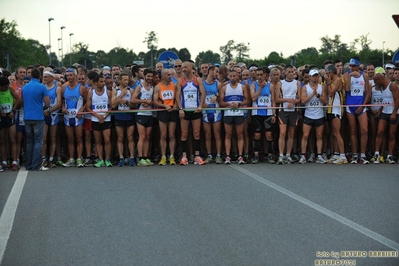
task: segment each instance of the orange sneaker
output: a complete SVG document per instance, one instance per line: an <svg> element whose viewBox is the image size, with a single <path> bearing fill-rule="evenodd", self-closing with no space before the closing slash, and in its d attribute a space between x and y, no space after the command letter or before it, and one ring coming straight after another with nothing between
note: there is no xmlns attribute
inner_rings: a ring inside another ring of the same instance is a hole
<svg viewBox="0 0 399 266"><path fill-rule="evenodd" d="M194 164L201 165L207 164L206 163L200 156L196 156L194 160Z"/></svg>
<svg viewBox="0 0 399 266"><path fill-rule="evenodd" d="M188 160L187 157L182 157L181 162L180 160L180 165L187 165L188 164Z"/></svg>

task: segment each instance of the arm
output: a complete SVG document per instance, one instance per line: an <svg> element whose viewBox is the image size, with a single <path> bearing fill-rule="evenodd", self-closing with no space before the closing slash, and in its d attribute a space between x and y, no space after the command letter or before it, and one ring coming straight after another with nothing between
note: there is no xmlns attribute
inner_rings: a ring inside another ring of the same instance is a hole
<svg viewBox="0 0 399 266"><path fill-rule="evenodd" d="M53 111L58 109L61 108L62 104L61 89L61 87L57 87L56 90L56 94L57 102L50 110L50 112L54 112Z"/></svg>
<svg viewBox="0 0 399 266"><path fill-rule="evenodd" d="M222 86L220 90L220 94L219 103L221 107L229 107L231 106L230 103L227 103L224 101L225 95L226 86Z"/></svg>
<svg viewBox="0 0 399 266"><path fill-rule="evenodd" d="M255 91L255 86L253 82L250 86L250 93L251 99L252 101L256 101L260 94L262 90L260 89L256 92ZM259 83L260 88L261 86L264 84L262 83L262 85L260 84Z"/></svg>
<svg viewBox="0 0 399 266"><path fill-rule="evenodd" d="M199 105L195 112L197 112L197 113L202 111L202 108L205 102L206 94L205 87L204 89L203 83L201 78L197 78L197 80L199 84L199 88L201 97Z"/></svg>
<svg viewBox="0 0 399 266"><path fill-rule="evenodd" d="M328 103L327 88L327 84L326 86L322 86L322 93L319 98L319 100L324 104L322 105L326 105Z"/></svg>
<svg viewBox="0 0 399 266"><path fill-rule="evenodd" d="M399 90L397 85L393 83L392 82L389 88L392 93L394 101L394 108L390 118L391 120L395 120L397 115L397 112L399 108Z"/></svg>
<svg viewBox="0 0 399 266"><path fill-rule="evenodd" d="M313 96L317 95L316 90L315 91L314 89L312 94L308 96L307 93L306 86L303 86L300 91L301 91L301 95L300 96L301 102L302 104L306 104L312 97L313 99Z"/></svg>
<svg viewBox="0 0 399 266"><path fill-rule="evenodd" d="M76 112L78 113L76 117L81 120L82 114L80 114L80 113L85 111L86 107L87 97L87 93L88 89L84 86L81 86L80 89L80 94L83 98L83 102L82 107ZM91 105L90 106L91 108Z"/></svg>
<svg viewBox="0 0 399 266"><path fill-rule="evenodd" d="M243 91L244 101L240 103L239 102L239 106L245 105L249 105L251 103L251 99L249 90L248 86L244 85L242 85Z"/></svg>

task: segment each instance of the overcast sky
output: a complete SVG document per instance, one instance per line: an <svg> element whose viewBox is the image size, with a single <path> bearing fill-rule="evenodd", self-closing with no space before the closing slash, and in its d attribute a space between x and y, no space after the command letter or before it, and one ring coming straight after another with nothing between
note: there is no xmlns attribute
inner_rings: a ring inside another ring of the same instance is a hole
<svg viewBox="0 0 399 266"><path fill-rule="evenodd" d="M147 36L146 32L155 31L159 39L158 48L187 48L194 59L199 52L209 50L220 54L219 47L225 45L229 40L250 45L250 58L261 59L272 51L281 52L286 57L308 47L320 48L321 44L320 38L327 35L332 38L336 34L341 35L341 40L348 44L359 36L369 34L372 49L382 49L384 40L385 49L396 50L399 46L399 30L392 18L392 14L399 14L399 0L345 0L323 1L319 0L291 1L271 1L263 0L241 1L227 1L209 0L195 1L171 0L133 1L129 0L107 1L70 0L64 1L44 0L36 1L15 0L1 2L0 16L8 22L14 20L19 24L17 28L23 37L35 39L45 45L49 44L49 25L48 18L55 18L50 24L52 51L57 51L59 46L58 38L61 38L61 26L66 27L63 31L63 40L64 54L68 53L70 46L70 33L74 34L71 38L72 45L78 42L88 44L91 51L103 50L107 52L116 46L131 49L136 53L148 51L143 39Z"/></svg>

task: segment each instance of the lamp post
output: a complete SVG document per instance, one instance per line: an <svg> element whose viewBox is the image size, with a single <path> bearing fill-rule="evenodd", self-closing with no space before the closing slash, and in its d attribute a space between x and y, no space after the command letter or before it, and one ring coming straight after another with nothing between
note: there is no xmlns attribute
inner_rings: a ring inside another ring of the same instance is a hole
<svg viewBox="0 0 399 266"><path fill-rule="evenodd" d="M55 19L51 18L48 18L49 24L49 65L51 65L51 30L50 26L51 24L50 22Z"/></svg>
<svg viewBox="0 0 399 266"><path fill-rule="evenodd" d="M62 26L60 27L61 31L61 68L63 65L63 29L65 29L65 26Z"/></svg>
<svg viewBox="0 0 399 266"><path fill-rule="evenodd" d="M57 52L58 57L60 57L60 53L61 49L60 46L61 38L58 38L58 54ZM60 58L58 61L58 67L61 67L60 59L62 58Z"/></svg>
<svg viewBox="0 0 399 266"><path fill-rule="evenodd" d="M382 66L384 69L384 47L385 41L383 41L382 46Z"/></svg>
<svg viewBox="0 0 399 266"><path fill-rule="evenodd" d="M70 38L70 47L69 51L70 57L70 67L72 64L72 58L71 53L72 51L71 46L72 48L71 43L71 36L75 35L72 33L69 34Z"/></svg>

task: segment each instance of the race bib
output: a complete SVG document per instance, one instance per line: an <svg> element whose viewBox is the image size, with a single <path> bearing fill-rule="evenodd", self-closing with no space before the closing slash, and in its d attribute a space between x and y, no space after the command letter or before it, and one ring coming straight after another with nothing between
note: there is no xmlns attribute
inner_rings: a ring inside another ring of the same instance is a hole
<svg viewBox="0 0 399 266"><path fill-rule="evenodd" d="M364 91L364 87L356 86L358 87L351 87L351 96L363 96L364 92L363 94Z"/></svg>
<svg viewBox="0 0 399 266"><path fill-rule="evenodd" d="M258 99L258 106L267 107L271 106L270 105L270 97L268 96L260 96Z"/></svg>
<svg viewBox="0 0 399 266"><path fill-rule="evenodd" d="M162 92L162 99L165 100L169 100L174 99L174 91L172 90L166 90Z"/></svg>
<svg viewBox="0 0 399 266"><path fill-rule="evenodd" d="M64 117L67 119L74 118L77 116L78 109L69 109L68 108L67 113Z"/></svg>

